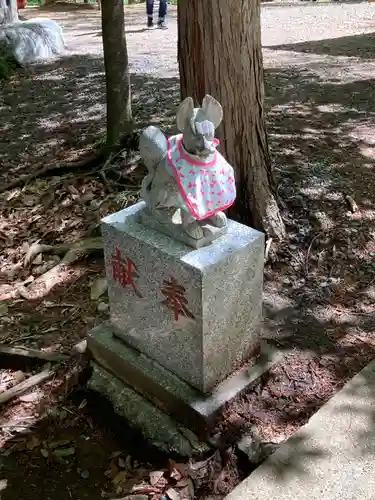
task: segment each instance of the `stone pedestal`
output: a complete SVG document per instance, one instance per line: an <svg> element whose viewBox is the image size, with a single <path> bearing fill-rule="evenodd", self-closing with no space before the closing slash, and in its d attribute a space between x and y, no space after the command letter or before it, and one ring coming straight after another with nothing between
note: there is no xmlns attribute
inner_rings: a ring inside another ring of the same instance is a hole
<svg viewBox="0 0 375 500"><path fill-rule="evenodd" d="M145 204L141 202L133 206L102 219L102 228L111 317L111 323L117 335L195 388L204 393L210 392L216 384L225 378L249 355L259 342L261 324L264 247L263 233L229 220L227 233L216 240L209 246L195 250L159 232L143 226L138 218Z"/></svg>
<svg viewBox="0 0 375 500"><path fill-rule="evenodd" d="M140 406L139 413L152 404L159 410L148 411L138 427L144 427L144 422L148 419L152 421L153 430L158 428L156 417L164 424L172 419L183 427L182 435L186 435L186 430L190 428L200 439L206 439L209 435L219 410L282 358L282 353L263 343L261 351L257 357L252 359L224 381L218 384L210 394L204 394L193 387L149 357L135 349L114 335L113 328L110 323L104 323L92 329L87 338L88 349L96 365L106 372L106 380L112 380L114 385L122 384L122 389L116 396L116 391L104 390L102 382L99 390L112 400L113 405L121 408L121 413L134 423L140 420L133 417L137 410L134 406ZM132 400L141 402L132 404L127 408L123 400L122 390L128 399L133 392ZM149 425L146 431L147 437L154 440L156 429L151 434ZM170 417L161 417L162 413ZM177 427L171 425L171 429Z"/></svg>

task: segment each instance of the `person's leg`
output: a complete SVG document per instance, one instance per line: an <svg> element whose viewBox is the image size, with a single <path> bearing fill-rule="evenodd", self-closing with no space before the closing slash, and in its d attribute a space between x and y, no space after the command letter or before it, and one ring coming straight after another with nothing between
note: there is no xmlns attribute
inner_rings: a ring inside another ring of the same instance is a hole
<svg viewBox="0 0 375 500"><path fill-rule="evenodd" d="M154 4L154 0L146 0L146 8L148 20L148 27L152 27L153 25L153 16Z"/></svg>
<svg viewBox="0 0 375 500"><path fill-rule="evenodd" d="M159 15L158 26L162 28L166 28L166 20L167 12L168 0L160 0L159 7Z"/></svg>

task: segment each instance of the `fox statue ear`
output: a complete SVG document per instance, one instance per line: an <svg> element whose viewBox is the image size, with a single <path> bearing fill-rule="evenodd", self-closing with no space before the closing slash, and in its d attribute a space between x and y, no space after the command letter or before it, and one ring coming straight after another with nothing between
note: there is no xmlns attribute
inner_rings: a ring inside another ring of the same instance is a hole
<svg viewBox="0 0 375 500"><path fill-rule="evenodd" d="M186 125L190 120L193 115L194 109L194 103L192 98L191 97L187 97L180 105L177 111L176 117L177 129L181 132L183 132Z"/></svg>
<svg viewBox="0 0 375 500"><path fill-rule="evenodd" d="M208 120L212 122L215 128L216 129L220 124L223 118L223 110L221 104L214 98L208 94L204 98L202 104L202 110L206 116Z"/></svg>

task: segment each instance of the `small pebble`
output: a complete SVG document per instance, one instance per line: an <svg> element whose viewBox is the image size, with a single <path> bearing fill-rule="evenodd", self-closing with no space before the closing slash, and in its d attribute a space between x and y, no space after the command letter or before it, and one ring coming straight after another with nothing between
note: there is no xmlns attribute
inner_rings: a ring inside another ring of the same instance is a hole
<svg viewBox="0 0 375 500"><path fill-rule="evenodd" d="M83 469L82 471L81 469L80 476L84 479L88 479L90 475L89 471L85 469Z"/></svg>
<svg viewBox="0 0 375 500"><path fill-rule="evenodd" d="M98 306L97 307L98 312L103 313L108 311L109 307L107 303L103 302L99 302Z"/></svg>

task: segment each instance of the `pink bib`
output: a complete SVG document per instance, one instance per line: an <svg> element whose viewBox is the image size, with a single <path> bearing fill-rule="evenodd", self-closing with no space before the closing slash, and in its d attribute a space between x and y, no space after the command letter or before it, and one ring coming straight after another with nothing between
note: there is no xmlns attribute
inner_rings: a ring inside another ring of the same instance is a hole
<svg viewBox="0 0 375 500"><path fill-rule="evenodd" d="M182 134L168 138L167 159L176 179L180 194L184 200L189 210L196 220L200 220L204 219L231 206L235 200L236 196L236 190L233 169L219 152L215 151L205 162L201 162L184 150L182 144Z"/></svg>

